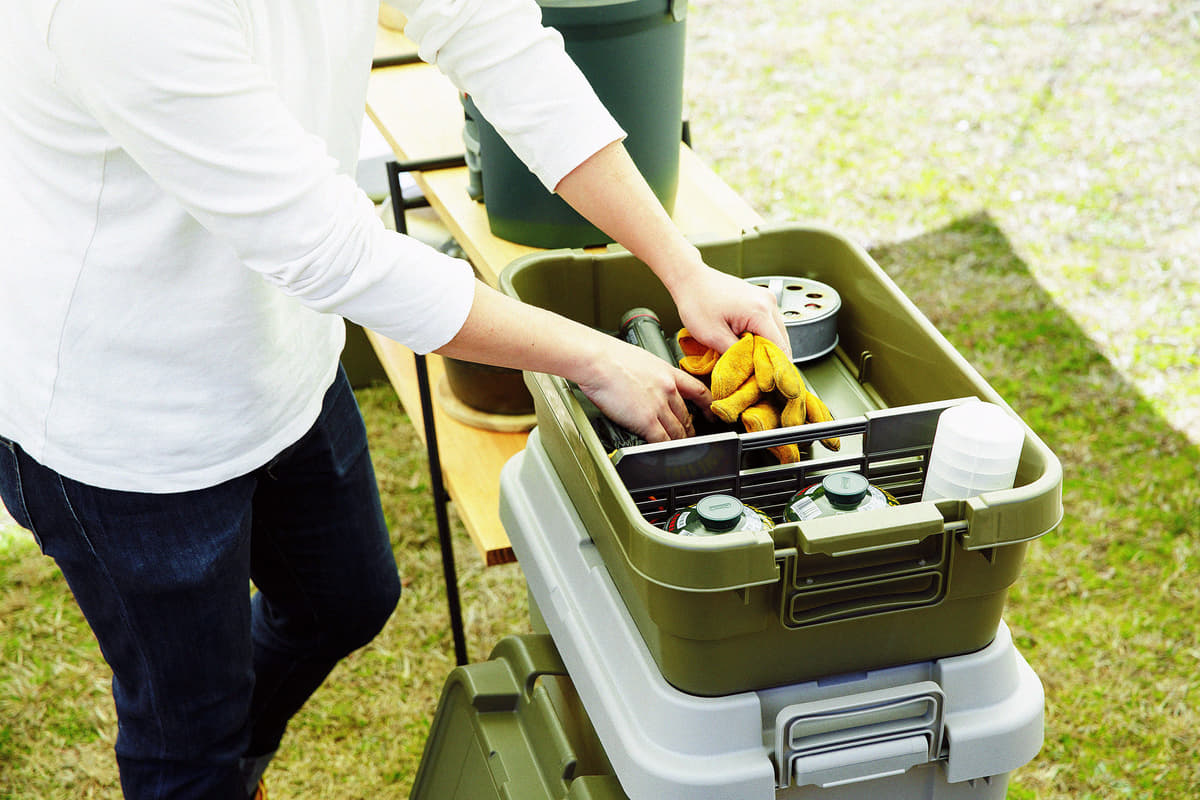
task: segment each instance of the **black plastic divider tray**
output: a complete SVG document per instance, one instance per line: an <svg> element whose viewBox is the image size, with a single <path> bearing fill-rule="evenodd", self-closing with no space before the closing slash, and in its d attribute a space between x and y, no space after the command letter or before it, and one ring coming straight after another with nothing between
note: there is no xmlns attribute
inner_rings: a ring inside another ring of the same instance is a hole
<svg viewBox="0 0 1200 800"><path fill-rule="evenodd" d="M674 686L697 695L721 695L848 672L972 652L986 646L997 631L1008 588L1017 579L1028 542L1052 530L1061 520L1061 465L1027 426L1015 487L964 500L920 502L924 470L939 413L951 404L981 399L1008 407L858 246L827 230L789 226L750 231L738 239L699 244L708 264L743 278L787 274L833 285L842 297L837 350L820 361L801 365L805 379L831 408L836 421L754 434L732 432L606 453L571 385L558 377L527 373L545 449L663 675ZM500 282L506 293L600 329L615 330L622 312L637 305L655 309L669 332L681 324L669 296L647 267L622 249L603 252L553 251L521 258L505 269ZM679 537L654 525L707 493L731 492L779 519L786 497L829 471L856 470L898 496L901 506L778 526L770 533L734 533L705 538ZM759 450L785 442L798 442L807 455L799 465L764 465ZM840 435L843 448L832 453L818 441Z"/></svg>

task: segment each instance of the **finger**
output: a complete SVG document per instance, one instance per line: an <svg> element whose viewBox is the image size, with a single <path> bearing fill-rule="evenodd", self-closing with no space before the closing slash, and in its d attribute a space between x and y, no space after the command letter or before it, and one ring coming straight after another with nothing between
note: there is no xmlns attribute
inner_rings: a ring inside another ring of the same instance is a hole
<svg viewBox="0 0 1200 800"><path fill-rule="evenodd" d="M658 443L667 441L671 438L666 430L657 419L649 424L646 430L639 432L648 443Z"/></svg>
<svg viewBox="0 0 1200 800"><path fill-rule="evenodd" d="M783 351L789 361L793 359L793 355L790 343L790 337L787 330L786 324L781 312L776 308L774 311L774 320L780 338L777 343Z"/></svg>
<svg viewBox="0 0 1200 800"><path fill-rule="evenodd" d="M668 411L660 416L658 421L670 439L676 439L683 438L688 434L682 418L676 415L675 411L668 406ZM686 409L684 413L686 416Z"/></svg>
<svg viewBox="0 0 1200 800"><path fill-rule="evenodd" d="M709 423L715 421L716 417L711 410L712 397L708 387L702 382L689 375L681 377L677 375L677 391L688 401L692 402L695 407L699 409ZM694 423L689 416L689 423ZM694 429L690 435L694 435Z"/></svg>
<svg viewBox="0 0 1200 800"><path fill-rule="evenodd" d="M779 345L790 361L792 355L786 323L781 310L775 297L766 288L762 287L768 297L768 301L765 307L766 314L769 320L763 324L763 330L755 331Z"/></svg>
<svg viewBox="0 0 1200 800"><path fill-rule="evenodd" d="M676 396L678 400L679 408L675 407L676 403L672 400L672 411L681 424L683 437L690 437L695 435L695 430L692 415L681 397Z"/></svg>
<svg viewBox="0 0 1200 800"><path fill-rule="evenodd" d="M768 312L768 319L755 332L777 345L790 361L792 357L789 336L784 318L778 307L774 303Z"/></svg>
<svg viewBox="0 0 1200 800"><path fill-rule="evenodd" d="M682 396L678 391L673 391L668 399L668 406L670 410L681 423L685 422L690 417L690 413Z"/></svg>
<svg viewBox="0 0 1200 800"><path fill-rule="evenodd" d="M681 371L676 374L676 390L685 400L689 400L701 408L706 408L713 402L709 387L699 380Z"/></svg>
<svg viewBox="0 0 1200 800"><path fill-rule="evenodd" d="M733 330L735 323L721 319L703 327L700 333L695 335L696 340L719 356L738 343L743 332Z"/></svg>

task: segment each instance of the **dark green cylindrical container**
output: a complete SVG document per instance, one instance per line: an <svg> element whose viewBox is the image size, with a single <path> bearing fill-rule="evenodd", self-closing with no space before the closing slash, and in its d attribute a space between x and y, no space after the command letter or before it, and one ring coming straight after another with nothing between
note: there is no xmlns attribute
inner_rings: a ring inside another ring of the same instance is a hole
<svg viewBox="0 0 1200 800"><path fill-rule="evenodd" d="M544 24L557 29L563 36L565 49L591 83L601 101L628 134L624 143L636 165L668 212L673 211L678 182L682 116L686 0L539 0ZM513 242L544 248L579 247L606 244L612 240L585 220L556 195L546 190L467 98L467 110L478 126L483 197L493 235Z"/></svg>

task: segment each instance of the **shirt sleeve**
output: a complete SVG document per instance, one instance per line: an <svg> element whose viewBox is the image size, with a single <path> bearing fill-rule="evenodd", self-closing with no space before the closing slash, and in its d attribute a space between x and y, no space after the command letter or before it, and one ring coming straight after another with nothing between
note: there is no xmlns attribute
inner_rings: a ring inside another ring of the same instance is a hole
<svg viewBox="0 0 1200 800"><path fill-rule="evenodd" d="M228 244L244 264L312 309L341 315L425 353L451 340L469 314L475 282L469 265L383 227L372 205L349 176L340 174L324 140L306 130L288 109L274 84L253 58L247 27L235 3L221 0L58 0L47 15L47 44L56 61L56 80L155 182L213 235Z"/></svg>
<svg viewBox="0 0 1200 800"><path fill-rule="evenodd" d="M600 149L626 135L597 97L591 85L566 52L559 32L541 25L541 11L535 0L384 0L408 16L407 35L417 43L421 58L437 66L460 89L468 93L485 117L550 192L564 176Z"/></svg>

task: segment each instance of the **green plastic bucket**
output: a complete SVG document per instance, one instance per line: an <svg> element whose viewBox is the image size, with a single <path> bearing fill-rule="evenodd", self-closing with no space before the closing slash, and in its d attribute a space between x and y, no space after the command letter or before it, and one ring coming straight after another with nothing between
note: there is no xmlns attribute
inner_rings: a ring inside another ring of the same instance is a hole
<svg viewBox="0 0 1200 800"><path fill-rule="evenodd" d="M682 116L686 0L539 0L544 24L561 32L568 53L591 83L601 101L627 133L626 146L634 162L668 212L673 211L678 182ZM545 189L467 97L467 114L478 126L483 199L493 234L509 241L544 248L583 247L608 243L612 240L580 216L565 201Z"/></svg>

